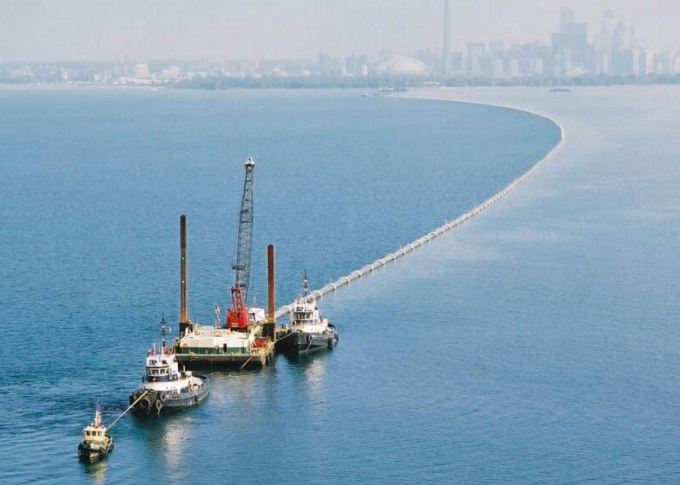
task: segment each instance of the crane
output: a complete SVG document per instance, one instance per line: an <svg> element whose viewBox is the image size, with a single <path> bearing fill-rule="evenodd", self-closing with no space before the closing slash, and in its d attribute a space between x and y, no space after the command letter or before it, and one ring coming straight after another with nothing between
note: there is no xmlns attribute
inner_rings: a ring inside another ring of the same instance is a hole
<svg viewBox="0 0 680 485"><path fill-rule="evenodd" d="M245 330L249 323L249 314L246 304L249 285L253 226L253 171L255 163L252 157L248 157L245 163L245 175L239 217L237 241L234 262L232 266L234 273L234 284L231 289L231 306L227 311L226 327L230 329Z"/></svg>

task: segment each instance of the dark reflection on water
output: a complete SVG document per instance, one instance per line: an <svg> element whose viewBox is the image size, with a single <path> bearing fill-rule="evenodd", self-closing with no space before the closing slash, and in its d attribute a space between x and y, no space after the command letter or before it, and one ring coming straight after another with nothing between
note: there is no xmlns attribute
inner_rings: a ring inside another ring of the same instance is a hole
<svg viewBox="0 0 680 485"><path fill-rule="evenodd" d="M97 484L101 484L106 483L106 471L109 466L106 462L107 458L103 458L94 462L88 462L84 460L80 460L83 476L87 478L90 483Z"/></svg>
<svg viewBox="0 0 680 485"><path fill-rule="evenodd" d="M304 354L286 354L279 357L287 362L289 368L294 369L298 369L303 372L315 364L315 362L319 361L323 362L324 360L329 358L328 353L334 351L334 349L329 350L324 350L312 353Z"/></svg>

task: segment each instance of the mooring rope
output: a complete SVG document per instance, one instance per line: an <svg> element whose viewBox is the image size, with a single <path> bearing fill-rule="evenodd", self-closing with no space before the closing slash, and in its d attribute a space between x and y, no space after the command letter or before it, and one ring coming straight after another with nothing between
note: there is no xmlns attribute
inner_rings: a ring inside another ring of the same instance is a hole
<svg viewBox="0 0 680 485"><path fill-rule="evenodd" d="M147 394L151 391L147 390L141 394L139 398L132 403L126 410L107 427L107 430L109 430L131 409Z"/></svg>

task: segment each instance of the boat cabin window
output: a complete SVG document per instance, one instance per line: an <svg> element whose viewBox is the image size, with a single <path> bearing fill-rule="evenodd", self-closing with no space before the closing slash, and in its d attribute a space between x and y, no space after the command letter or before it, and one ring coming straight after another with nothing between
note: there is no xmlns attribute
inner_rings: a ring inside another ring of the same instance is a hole
<svg viewBox="0 0 680 485"><path fill-rule="evenodd" d="M171 373L170 369L168 368L148 368L147 371L147 375L152 376L159 376L170 375Z"/></svg>

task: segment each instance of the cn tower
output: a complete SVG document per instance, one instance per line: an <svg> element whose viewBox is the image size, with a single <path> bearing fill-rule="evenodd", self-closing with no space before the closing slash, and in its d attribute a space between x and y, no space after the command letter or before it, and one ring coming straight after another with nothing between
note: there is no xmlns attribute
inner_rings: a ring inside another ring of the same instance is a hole
<svg viewBox="0 0 680 485"><path fill-rule="evenodd" d="M442 71L445 78L449 76L451 72L451 35L452 31L451 20L452 8L451 10L450 0L444 0L444 15L443 38L442 61Z"/></svg>

